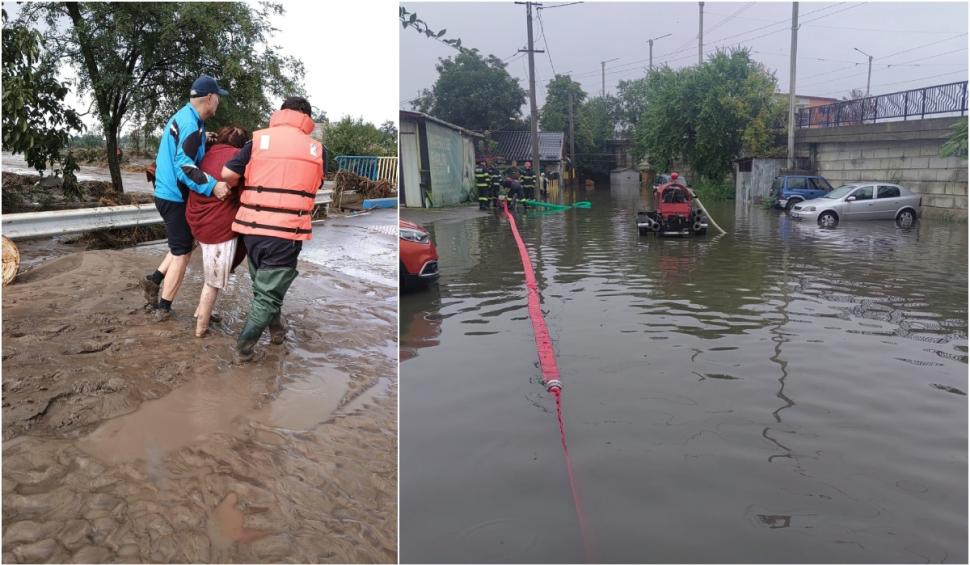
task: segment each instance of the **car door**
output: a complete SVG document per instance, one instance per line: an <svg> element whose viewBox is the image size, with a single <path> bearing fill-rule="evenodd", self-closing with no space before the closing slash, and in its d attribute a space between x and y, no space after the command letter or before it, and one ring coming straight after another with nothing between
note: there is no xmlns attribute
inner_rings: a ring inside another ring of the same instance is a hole
<svg viewBox="0 0 970 565"><path fill-rule="evenodd" d="M874 189L874 185L865 185L858 188L846 197L844 216L850 219L857 220L871 219L876 217L875 208ZM847 200L854 197L853 201Z"/></svg>
<svg viewBox="0 0 970 565"><path fill-rule="evenodd" d="M880 185L877 187L876 210L876 214L879 219L894 219L897 211L900 208L902 200L899 187L891 185Z"/></svg>

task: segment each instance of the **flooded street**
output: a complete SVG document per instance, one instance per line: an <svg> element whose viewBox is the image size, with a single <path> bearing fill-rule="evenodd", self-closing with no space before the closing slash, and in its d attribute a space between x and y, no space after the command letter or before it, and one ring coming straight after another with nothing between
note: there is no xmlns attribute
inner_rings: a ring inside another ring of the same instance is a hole
<svg viewBox="0 0 970 565"><path fill-rule="evenodd" d="M592 200L591 210L517 213L518 227L530 252L562 376L565 428L596 561L615 562L963 562L967 561L967 223L922 222L908 232L884 222L846 223L831 231L794 223L785 214L756 207L735 211L734 202L707 204L728 235L666 240L637 234L633 217L648 193L635 186L566 191L564 201ZM441 275L438 287L401 297L401 559L405 562L582 562L583 550L559 441L554 402L541 385L520 260L505 217L466 209L401 211L403 217L427 226L439 250Z"/></svg>
<svg viewBox="0 0 970 565"><path fill-rule="evenodd" d="M67 254L38 264L3 291L3 562L395 562L397 538L396 286L385 276L396 255L395 214L391 211L354 218L335 218L316 225L282 309L290 328L285 344L274 347L264 333L254 364L234 365L231 352L253 296L244 265L215 305L223 321L204 339L193 338L193 313L202 284L201 257L196 253L174 306L173 320L156 325L145 311L137 278L152 270L165 252L162 246ZM369 241L336 265L327 249L347 249L366 237Z"/></svg>

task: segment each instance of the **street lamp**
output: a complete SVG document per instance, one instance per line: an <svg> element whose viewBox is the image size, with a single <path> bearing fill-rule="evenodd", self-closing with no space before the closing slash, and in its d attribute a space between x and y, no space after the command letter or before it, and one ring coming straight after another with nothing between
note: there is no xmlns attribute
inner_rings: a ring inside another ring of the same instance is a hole
<svg viewBox="0 0 970 565"><path fill-rule="evenodd" d="M871 75L873 56L866 53L855 47L853 49L864 55L868 57L868 71L867 80L866 97L868 98L870 95L870 91Z"/></svg>
<svg viewBox="0 0 970 565"><path fill-rule="evenodd" d="M649 48L649 70L652 74L653 64L653 44L655 40L658 40L672 35L671 33L667 33L667 34L657 37L648 40Z"/></svg>

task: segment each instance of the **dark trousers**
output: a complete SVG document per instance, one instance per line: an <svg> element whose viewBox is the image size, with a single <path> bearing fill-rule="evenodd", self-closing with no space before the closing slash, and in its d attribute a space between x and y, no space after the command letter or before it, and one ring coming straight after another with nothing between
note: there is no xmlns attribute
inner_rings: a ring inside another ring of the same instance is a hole
<svg viewBox="0 0 970 565"><path fill-rule="evenodd" d="M302 242L273 237L245 235L243 241L247 251L249 268L254 294L247 322L261 329L266 327L281 314L281 309L286 293L298 274L296 267L299 254L302 248Z"/></svg>

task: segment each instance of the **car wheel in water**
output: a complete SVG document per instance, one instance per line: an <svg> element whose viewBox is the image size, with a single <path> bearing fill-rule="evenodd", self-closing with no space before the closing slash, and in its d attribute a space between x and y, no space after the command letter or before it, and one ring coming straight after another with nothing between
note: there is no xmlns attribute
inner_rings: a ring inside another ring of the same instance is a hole
<svg viewBox="0 0 970 565"><path fill-rule="evenodd" d="M819 215L818 220L818 226L825 228L833 228L837 226L839 222L837 215L833 212L827 211Z"/></svg>
<svg viewBox="0 0 970 565"><path fill-rule="evenodd" d="M907 209L899 212L896 217L896 222L899 227L903 228L907 228L912 227L915 222L916 218L915 213L911 210Z"/></svg>
<svg viewBox="0 0 970 565"><path fill-rule="evenodd" d="M786 204L785 209L786 213L790 213L795 205L802 201L800 200L789 200Z"/></svg>

